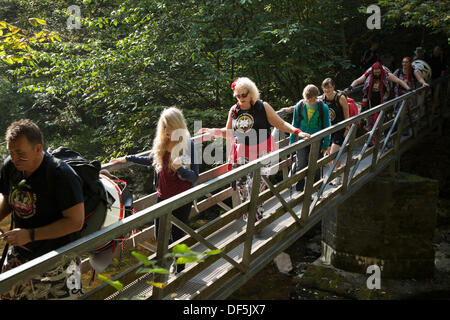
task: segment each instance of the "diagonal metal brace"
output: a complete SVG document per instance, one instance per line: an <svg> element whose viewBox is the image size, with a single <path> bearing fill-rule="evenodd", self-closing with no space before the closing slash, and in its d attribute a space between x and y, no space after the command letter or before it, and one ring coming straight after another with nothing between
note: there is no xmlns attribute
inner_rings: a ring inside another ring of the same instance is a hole
<svg viewBox="0 0 450 320"><path fill-rule="evenodd" d="M382 147L378 155L377 162L380 159L384 151L392 133L399 119L405 105L405 101L406 103L405 99L402 103L400 108L395 118L394 117L394 121L386 137ZM400 134L399 131L398 134Z"/></svg>
<svg viewBox="0 0 450 320"><path fill-rule="evenodd" d="M197 233L191 228L180 220L174 216L173 215L169 218L175 225L187 233L196 240L201 243L207 247L211 250L220 250L212 244ZM234 266L244 273L245 273L245 271L244 267L237 262L226 254L220 251L219 255Z"/></svg>
<svg viewBox="0 0 450 320"><path fill-rule="evenodd" d="M289 205L279 193L280 192L277 192L275 188L268 178L264 176L261 176L264 181L271 191L277 198L281 203L282 205L290 214L296 221L299 225L302 225L302 221L300 219L295 213Z"/></svg>
<svg viewBox="0 0 450 320"><path fill-rule="evenodd" d="M329 179L334 170L342 156L344 152L345 147L347 144L352 134L356 127L356 125L352 124L351 128L344 140L342 146L339 150L337 157L335 159L329 172L330 172L325 178L323 182L321 187L317 193L310 207L309 215L310 214L311 214L316 204L321 197L327 185Z"/></svg>
<svg viewBox="0 0 450 320"><path fill-rule="evenodd" d="M379 114L379 115L376 122L373 127L366 142L365 143L363 148L359 155L358 161L357 162L353 168L348 180L348 187L362 160L364 154L367 149L370 142L377 129L381 119L383 118L384 110L382 110Z"/></svg>

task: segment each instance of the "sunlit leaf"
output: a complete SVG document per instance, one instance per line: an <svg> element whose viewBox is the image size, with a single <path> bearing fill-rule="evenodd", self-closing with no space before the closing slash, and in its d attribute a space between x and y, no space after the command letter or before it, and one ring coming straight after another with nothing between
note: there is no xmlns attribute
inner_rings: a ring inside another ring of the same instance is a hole
<svg viewBox="0 0 450 320"><path fill-rule="evenodd" d="M119 291L123 289L123 285L118 281L113 281L104 276L100 274L98 274L98 278L103 281L109 284L115 288L115 289Z"/></svg>
<svg viewBox="0 0 450 320"><path fill-rule="evenodd" d="M47 25L46 21L41 19L35 18L35 19L39 24L43 25Z"/></svg>
<svg viewBox="0 0 450 320"><path fill-rule="evenodd" d="M147 283L152 285L158 288L162 288L166 287L167 284L165 283L155 282L151 281L147 281Z"/></svg>
<svg viewBox="0 0 450 320"><path fill-rule="evenodd" d="M135 272L138 273L155 273L164 274L168 274L171 273L167 270L163 268L140 268Z"/></svg>
<svg viewBox="0 0 450 320"><path fill-rule="evenodd" d="M146 266L152 265L152 264L148 259L148 257L139 253L135 251L132 251L131 253L138 261L142 263Z"/></svg>
<svg viewBox="0 0 450 320"><path fill-rule="evenodd" d="M29 20L28 20L30 24L34 27L37 27L39 24L36 19L37 18L29 18Z"/></svg>
<svg viewBox="0 0 450 320"><path fill-rule="evenodd" d="M217 250L213 250L205 252L206 255L216 255L222 252L224 250L218 249Z"/></svg>
<svg viewBox="0 0 450 320"><path fill-rule="evenodd" d="M198 262L202 262L205 260L201 259L200 259L196 256L188 256L184 257L179 257L175 262L176 265L181 264L191 263Z"/></svg>

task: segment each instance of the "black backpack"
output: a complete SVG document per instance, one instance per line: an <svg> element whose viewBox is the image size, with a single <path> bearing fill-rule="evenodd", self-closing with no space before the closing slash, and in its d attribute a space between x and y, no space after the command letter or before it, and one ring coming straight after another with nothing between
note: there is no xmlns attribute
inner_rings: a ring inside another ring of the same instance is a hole
<svg viewBox="0 0 450 320"><path fill-rule="evenodd" d="M107 196L104 188L100 180L99 174L101 167L100 161L89 161L84 158L77 152L65 147L59 147L55 149L48 148L47 152L51 155L58 159L55 161L61 160L68 164L76 173L80 177L83 191L85 212L85 226L89 221L90 214L97 208L101 200L107 203ZM51 170L47 170L47 181L50 183L54 180L49 177Z"/></svg>
<svg viewBox="0 0 450 320"><path fill-rule="evenodd" d="M55 161L63 161L71 167L81 179L84 199L85 217L84 227L81 231L81 237L98 230L102 227L106 214L106 210L109 209L114 201L113 196L106 191L102 183L100 174L104 175L117 185L121 192L120 201L124 209L124 217L127 217L135 212L133 206L133 197L128 187L127 183L110 174L107 170L101 169L101 163L98 160L90 161L81 156L78 152L72 150L62 146L55 149L48 148L47 152L55 158ZM47 170L47 180L50 185L54 179L50 179L51 170ZM100 208L98 208L101 203L105 204Z"/></svg>

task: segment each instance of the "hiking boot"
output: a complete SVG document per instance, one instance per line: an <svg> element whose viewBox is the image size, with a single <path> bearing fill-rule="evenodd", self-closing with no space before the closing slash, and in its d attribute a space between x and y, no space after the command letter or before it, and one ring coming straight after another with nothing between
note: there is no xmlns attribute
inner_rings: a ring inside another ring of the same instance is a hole
<svg viewBox="0 0 450 320"><path fill-rule="evenodd" d="M342 180L343 180L342 176L337 176L337 177L333 179L330 183L331 185L336 186L340 185L342 184Z"/></svg>

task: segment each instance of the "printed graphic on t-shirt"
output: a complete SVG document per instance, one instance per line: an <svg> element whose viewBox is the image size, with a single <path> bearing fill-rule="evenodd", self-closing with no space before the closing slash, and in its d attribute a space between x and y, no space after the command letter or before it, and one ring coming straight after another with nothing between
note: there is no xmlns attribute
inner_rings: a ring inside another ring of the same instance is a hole
<svg viewBox="0 0 450 320"><path fill-rule="evenodd" d="M10 194L9 198L9 202L17 216L23 219L27 219L33 217L35 213L35 205L36 203L35 194L28 190L24 190L21 188L13 188L13 190Z"/></svg>
<svg viewBox="0 0 450 320"><path fill-rule="evenodd" d="M236 120L236 130L239 132L244 133L252 129L252 128L254 124L254 118L251 114L247 113L242 113L244 114L239 115L237 119Z"/></svg>
<svg viewBox="0 0 450 320"><path fill-rule="evenodd" d="M379 90L380 85L380 81L379 80L375 80L373 83L373 89L371 90L378 92Z"/></svg>
<svg viewBox="0 0 450 320"><path fill-rule="evenodd" d="M329 108L330 120L330 121L334 121L336 117L336 114L334 109L333 108Z"/></svg>

